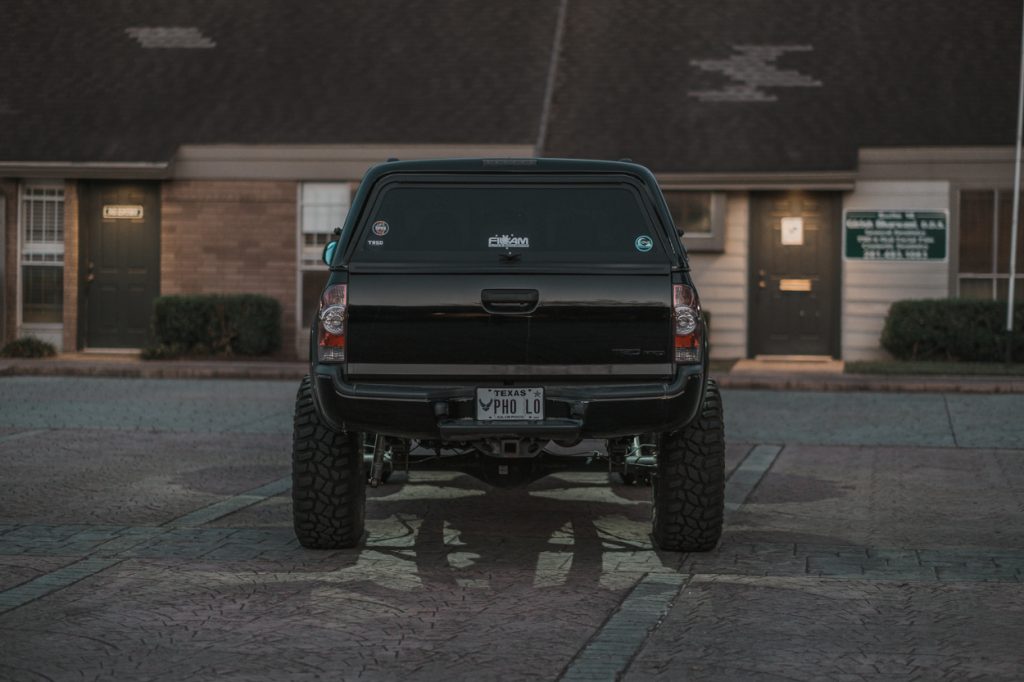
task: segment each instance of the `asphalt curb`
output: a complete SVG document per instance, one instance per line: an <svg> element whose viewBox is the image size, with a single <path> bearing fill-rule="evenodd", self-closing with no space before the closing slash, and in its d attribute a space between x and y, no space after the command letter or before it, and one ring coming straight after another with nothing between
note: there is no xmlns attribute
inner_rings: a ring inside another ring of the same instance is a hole
<svg viewBox="0 0 1024 682"><path fill-rule="evenodd" d="M309 371L306 363L294 362L143 361L112 362L108 361L94 363L76 360L38 360L17 359L0 361L0 376L49 376L127 378L196 379L300 380Z"/></svg>
<svg viewBox="0 0 1024 682"><path fill-rule="evenodd" d="M938 375L934 376L906 375L873 375L839 374L822 375L778 374L729 374L716 377L720 387L728 389L747 389L831 392L878 392L933 393L1009 394L1024 393L1024 377L1017 378Z"/></svg>
<svg viewBox="0 0 1024 682"><path fill-rule="evenodd" d="M299 381L307 372L307 364L301 362L191 361L104 360L100 361L54 359L0 359L0 376L43 376L184 379L238 379ZM994 394L1024 393L1024 377L1010 377L825 374L795 373L742 373L715 375L719 385L726 389L752 389L781 391L951 393Z"/></svg>

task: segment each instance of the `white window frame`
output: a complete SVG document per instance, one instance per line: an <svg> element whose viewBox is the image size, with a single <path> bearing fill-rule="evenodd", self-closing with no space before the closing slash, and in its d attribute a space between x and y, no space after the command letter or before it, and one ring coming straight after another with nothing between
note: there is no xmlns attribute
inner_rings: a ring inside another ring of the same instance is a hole
<svg viewBox="0 0 1024 682"><path fill-rule="evenodd" d="M19 184L17 214L17 234L16 247L17 251L16 296L16 337L21 337L27 334L40 337L51 342L60 349L64 323L25 323L23 317L24 295L23 270L24 266L43 266L65 268L65 244L67 224L65 183L61 180L33 180L24 180ZM61 231L63 236L60 241L27 242L25 235L25 206L30 191L38 189L59 190L59 202L62 208L62 219ZM26 260L25 255L50 257L50 260Z"/></svg>
<svg viewBox="0 0 1024 682"><path fill-rule="evenodd" d="M1009 282L1009 272L1003 273L998 272L999 245L999 217L1000 199L1002 193L1012 193L1012 188L988 187L986 188L972 188L966 191L993 191L992 248L992 271L987 273L961 271L959 265L959 249L962 232L958 230L957 241L956 298L962 298L962 280L990 280L990 301L998 301L999 281ZM1024 282L1024 273L1018 273L1015 278L1017 282L1017 290L1021 289ZM961 205L962 199L960 191L957 196L957 204L958 216L962 216ZM1013 253L1009 257L1014 258Z"/></svg>
<svg viewBox="0 0 1024 682"><path fill-rule="evenodd" d="M297 208L296 217L296 275L295 312L296 348L301 358L308 342L307 333L303 320L303 277L306 272L320 270L326 267L321 260L323 244L309 248L305 243L307 235L321 235L324 244L332 235L334 227L342 227L351 207L352 185L347 181L311 181L298 183L296 201ZM332 224L330 231L308 230L304 220L305 208L336 207L340 209L336 225ZM344 201L326 202L304 201L304 189L316 185L325 186L337 190L343 190L338 194L343 197Z"/></svg>
<svg viewBox="0 0 1024 682"><path fill-rule="evenodd" d="M662 191L666 195L676 192L701 193L710 195L710 233L700 233L688 232L682 235L681 239L688 252L699 253L703 252L720 253L724 251L725 237L725 218L727 207L727 196L725 192L685 186L662 185ZM676 225L677 232L681 226Z"/></svg>

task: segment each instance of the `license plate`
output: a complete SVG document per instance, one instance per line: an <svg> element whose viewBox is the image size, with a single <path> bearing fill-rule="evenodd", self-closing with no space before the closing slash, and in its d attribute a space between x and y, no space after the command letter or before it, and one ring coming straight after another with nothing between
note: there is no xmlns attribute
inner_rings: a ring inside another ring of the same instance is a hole
<svg viewBox="0 0 1024 682"><path fill-rule="evenodd" d="M544 388L478 388L476 394L476 419L482 421L529 420L544 420Z"/></svg>

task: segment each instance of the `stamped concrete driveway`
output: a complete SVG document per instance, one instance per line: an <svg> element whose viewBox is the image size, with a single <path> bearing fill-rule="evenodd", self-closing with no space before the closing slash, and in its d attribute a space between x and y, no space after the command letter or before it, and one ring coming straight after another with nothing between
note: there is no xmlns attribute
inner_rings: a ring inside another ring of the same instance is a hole
<svg viewBox="0 0 1024 682"><path fill-rule="evenodd" d="M311 553L298 547L289 528L288 465L292 384L280 382L0 378L0 679L609 679L1022 679L1024 614L1024 395L898 395L730 391L725 394L729 440L726 532L717 551L679 556L651 550L648 532L648 489L607 485L604 474L552 475L522 489L495 489L462 474L414 471L369 494L368 538L359 550Z"/></svg>

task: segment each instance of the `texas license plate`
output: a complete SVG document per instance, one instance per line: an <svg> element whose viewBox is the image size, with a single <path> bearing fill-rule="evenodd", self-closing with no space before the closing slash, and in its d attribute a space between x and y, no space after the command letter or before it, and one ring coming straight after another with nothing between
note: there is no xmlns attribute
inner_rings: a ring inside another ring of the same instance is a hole
<svg viewBox="0 0 1024 682"><path fill-rule="evenodd" d="M544 388L478 388L476 394L476 419L482 421L523 420L544 420Z"/></svg>

